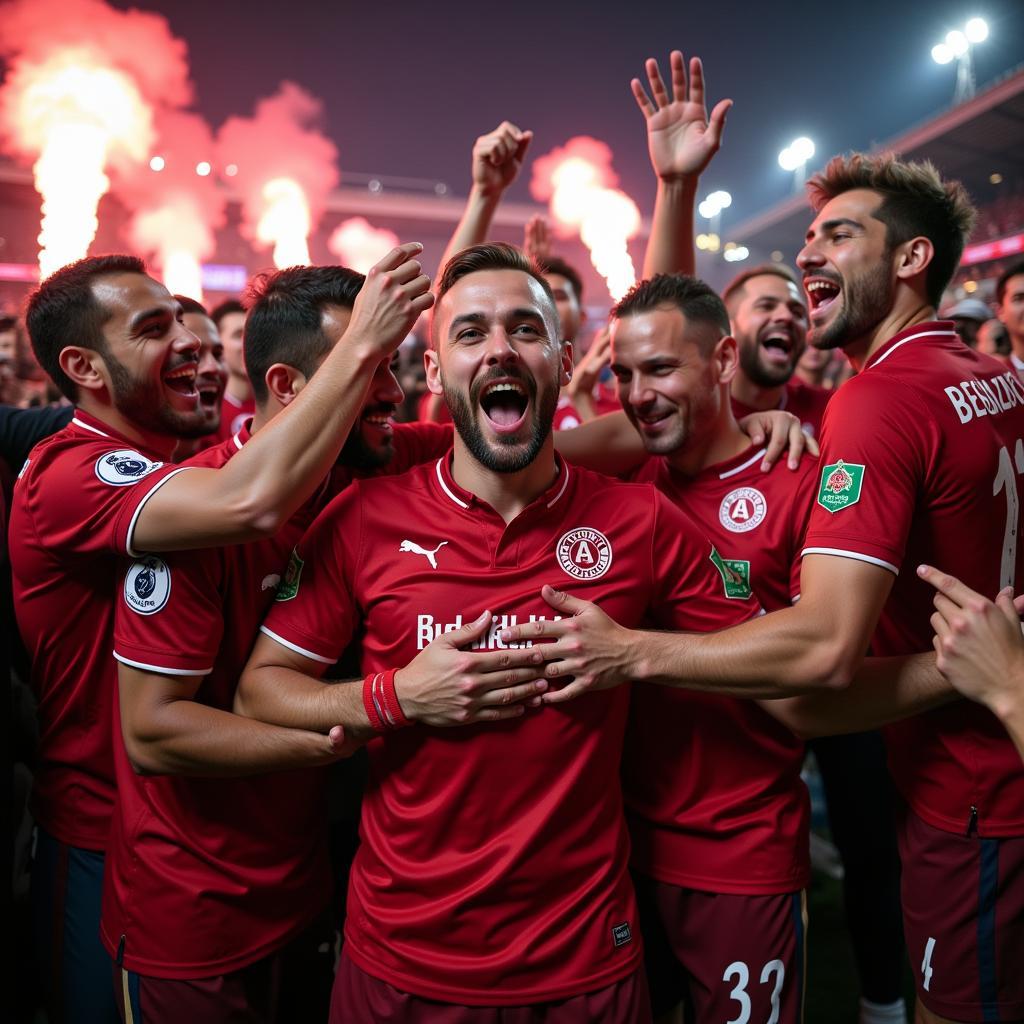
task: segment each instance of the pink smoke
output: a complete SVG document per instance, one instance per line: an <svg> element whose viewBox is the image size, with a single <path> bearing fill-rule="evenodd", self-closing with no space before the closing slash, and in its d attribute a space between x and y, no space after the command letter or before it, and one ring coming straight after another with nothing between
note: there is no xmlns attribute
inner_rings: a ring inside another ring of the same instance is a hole
<svg viewBox="0 0 1024 1024"><path fill-rule="evenodd" d="M321 217L330 191L338 184L337 148L317 127L322 114L322 102L293 82L283 82L275 95L259 101L251 118L231 117L222 125L217 138L218 167L235 166L238 172L228 179L241 196L243 216L242 232L259 247L274 246L274 262L279 266L309 261L307 239Z"/></svg>
<svg viewBox="0 0 1024 1024"><path fill-rule="evenodd" d="M353 217L339 224L332 233L327 243L328 248L340 261L344 266L364 274L393 248L399 244L398 236L392 230L375 228L362 217Z"/></svg>

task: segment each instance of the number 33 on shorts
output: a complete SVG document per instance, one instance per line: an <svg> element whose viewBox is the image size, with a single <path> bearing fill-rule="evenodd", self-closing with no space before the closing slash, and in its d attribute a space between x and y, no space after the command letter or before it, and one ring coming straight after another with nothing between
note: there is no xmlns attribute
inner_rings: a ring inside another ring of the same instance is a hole
<svg viewBox="0 0 1024 1024"><path fill-rule="evenodd" d="M751 1012L752 1006L748 988L750 981L750 970L744 961L735 961L726 968L722 981L734 983L729 997L738 1004L738 1014L726 1024L751 1024ZM778 1024L780 1011L780 998L785 978L785 968L781 959L773 959L765 964L760 972L759 981L760 985L771 985L771 1012L765 1024Z"/></svg>

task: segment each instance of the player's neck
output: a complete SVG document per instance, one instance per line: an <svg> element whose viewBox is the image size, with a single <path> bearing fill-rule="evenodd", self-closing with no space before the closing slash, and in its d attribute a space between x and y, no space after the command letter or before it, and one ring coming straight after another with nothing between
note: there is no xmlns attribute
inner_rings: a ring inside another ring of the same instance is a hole
<svg viewBox="0 0 1024 1024"><path fill-rule="evenodd" d="M230 372L225 390L226 394L230 396L236 403L240 405L249 400L252 394L251 385L247 377L236 375Z"/></svg>
<svg viewBox="0 0 1024 1024"><path fill-rule="evenodd" d="M766 411L780 408L786 388L786 382L769 387L758 385L742 372L738 371L733 379L731 386L731 392L733 397L742 404L756 411Z"/></svg>
<svg viewBox="0 0 1024 1024"><path fill-rule="evenodd" d="M1010 341L1012 355L1016 357L1020 361L1024 362L1024 336L1017 336L1007 333Z"/></svg>
<svg viewBox="0 0 1024 1024"><path fill-rule="evenodd" d="M728 461L748 449L751 443L749 436L741 431L729 407L725 404L713 427L699 436L692 437L684 447L668 455L667 460L674 470L688 477L693 477L710 467Z"/></svg>
<svg viewBox="0 0 1024 1024"><path fill-rule="evenodd" d="M459 487L491 506L508 524L552 485L557 473L552 435L548 436L538 456L523 470L513 473L499 473L486 468L472 456L456 431L451 474Z"/></svg>
<svg viewBox="0 0 1024 1024"><path fill-rule="evenodd" d="M873 355L883 347L891 338L910 327L937 319L936 309L925 301L920 299L906 303L897 303L890 312L867 336L843 347L855 370L860 372Z"/></svg>
<svg viewBox="0 0 1024 1024"><path fill-rule="evenodd" d="M88 415L106 425L114 432L144 449L149 453L158 454L167 461L171 460L179 440L178 436L156 433L142 428L126 417L114 406L97 400L87 393L80 393L76 406Z"/></svg>

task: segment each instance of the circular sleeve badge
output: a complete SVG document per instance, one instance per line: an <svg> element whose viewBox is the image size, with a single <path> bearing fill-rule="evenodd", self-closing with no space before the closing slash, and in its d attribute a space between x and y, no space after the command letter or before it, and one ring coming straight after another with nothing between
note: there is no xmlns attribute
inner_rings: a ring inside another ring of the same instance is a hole
<svg viewBox="0 0 1024 1024"><path fill-rule="evenodd" d="M580 527L569 531L560 538L556 546L556 557L561 568L571 577L581 580L592 580L603 576L608 570L612 562L612 551L610 543L604 534L592 528Z"/></svg>
<svg viewBox="0 0 1024 1024"><path fill-rule="evenodd" d="M720 524L732 532L743 533L754 529L764 520L767 510L766 499L760 491L752 487L745 487L732 490L722 501L719 511Z"/></svg>
<svg viewBox="0 0 1024 1024"><path fill-rule="evenodd" d="M141 615L151 615L160 611L166 604L169 598L171 587L171 576L169 568L163 560L154 556L145 556L132 564L127 573L124 584L124 600L132 610Z"/></svg>
<svg viewBox="0 0 1024 1024"><path fill-rule="evenodd" d="M113 486L120 486L133 484L162 466L163 462L153 462L134 450L122 449L105 454L98 459L95 465L96 476L102 481Z"/></svg>

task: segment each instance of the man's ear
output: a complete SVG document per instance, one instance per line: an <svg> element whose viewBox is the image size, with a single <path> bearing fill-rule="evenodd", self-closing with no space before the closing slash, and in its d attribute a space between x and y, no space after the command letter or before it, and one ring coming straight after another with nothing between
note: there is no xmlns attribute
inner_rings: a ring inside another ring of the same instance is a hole
<svg viewBox="0 0 1024 1024"><path fill-rule="evenodd" d="M927 237L918 236L896 247L896 273L898 278L904 281L909 282L918 277L925 275L934 258L935 252L933 243Z"/></svg>
<svg viewBox="0 0 1024 1024"><path fill-rule="evenodd" d="M109 388L109 375L103 359L96 350L78 346L65 346L58 355L58 363L61 369L78 388L90 391L98 391L104 388Z"/></svg>
<svg viewBox="0 0 1024 1024"><path fill-rule="evenodd" d="M303 372L286 364L280 363L275 363L266 371L265 380L269 393L277 402L283 406L290 404L306 384L307 380Z"/></svg>
<svg viewBox="0 0 1024 1024"><path fill-rule="evenodd" d="M439 396L443 394L443 390L440 377L440 367L436 349L432 347L425 350L424 355L424 362L426 377L426 384L428 389L431 393Z"/></svg>
<svg viewBox="0 0 1024 1024"><path fill-rule="evenodd" d="M712 364L719 384L731 384L738 370L738 345L732 335L725 335L717 342L712 355Z"/></svg>
<svg viewBox="0 0 1024 1024"><path fill-rule="evenodd" d="M565 341L561 343L560 364L560 387L564 387L571 381L574 367L574 356L573 343L569 341Z"/></svg>

